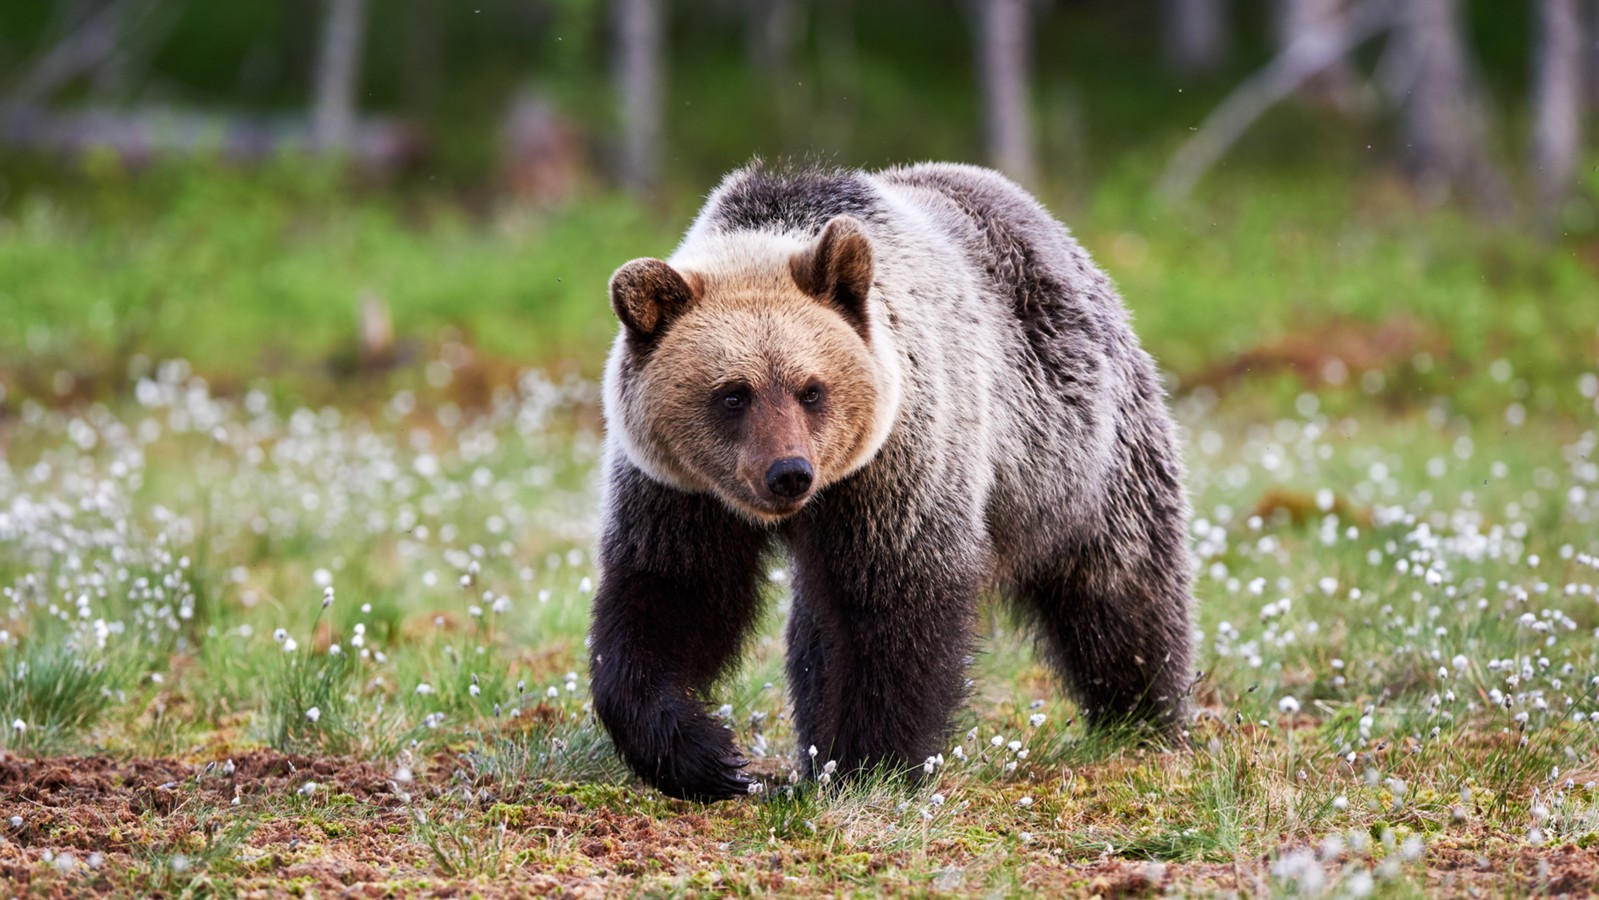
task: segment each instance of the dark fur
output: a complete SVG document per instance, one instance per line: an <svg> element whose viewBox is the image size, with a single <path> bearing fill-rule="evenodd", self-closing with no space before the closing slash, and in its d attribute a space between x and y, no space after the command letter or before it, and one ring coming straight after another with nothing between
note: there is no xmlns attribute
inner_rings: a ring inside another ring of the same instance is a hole
<svg viewBox="0 0 1599 900"><path fill-rule="evenodd" d="M768 529L749 523L708 494L690 494L651 481L622 452L611 453L592 641L595 710L631 767L668 794L705 799L732 796L747 787L730 733L705 713L706 688L733 663L758 614L761 557L774 540L786 547L795 571L786 670L802 750L813 745L848 772L872 766L912 767L943 750L951 717L960 704L977 600L984 588L997 587L1035 623L1044 649L1092 723L1133 720L1170 731L1181 723L1191 674L1186 502L1173 430L1151 359L1140 349L1115 290L1063 227L1013 184L978 169L931 165L881 173L805 172L785 177L757 168L730 179L709 203L700 228L769 230L814 237L833 216L846 213L867 223L879 265L873 296L881 296L905 366L905 396L889 440L867 466L827 487L793 516ZM918 212L904 223L885 192ZM934 262L955 255L947 282Z"/></svg>

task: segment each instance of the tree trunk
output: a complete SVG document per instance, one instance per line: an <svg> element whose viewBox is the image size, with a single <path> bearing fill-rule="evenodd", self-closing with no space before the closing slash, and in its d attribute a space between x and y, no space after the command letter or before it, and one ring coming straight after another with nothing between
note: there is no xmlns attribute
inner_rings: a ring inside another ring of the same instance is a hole
<svg viewBox="0 0 1599 900"><path fill-rule="evenodd" d="M662 118L661 91L664 75L662 13L659 0L615 0L616 35L615 74L620 101L622 139L618 175L623 186L636 194L646 194L654 190L659 178L659 139Z"/></svg>
<svg viewBox="0 0 1599 900"><path fill-rule="evenodd" d="M1599 114L1599 0L1587 0L1587 12L1584 44L1586 49L1588 107Z"/></svg>
<svg viewBox="0 0 1599 900"><path fill-rule="evenodd" d="M1464 42L1459 0L1406 0L1399 5L1401 13L1400 29L1394 51L1399 55L1405 82L1401 89L1406 166L1424 198L1433 203L1442 202L1453 191L1464 189L1473 195L1481 208L1492 215L1503 215L1510 208L1508 183L1488 156L1486 122Z"/></svg>
<svg viewBox="0 0 1599 900"><path fill-rule="evenodd" d="M1308 41L1315 45L1344 43L1344 22L1340 0L1281 0L1275 24L1280 52L1286 52L1297 41ZM1358 79L1347 57L1340 55L1335 61L1311 75L1300 89L1301 96L1315 104L1350 112L1356 105Z"/></svg>
<svg viewBox="0 0 1599 900"><path fill-rule="evenodd" d="M799 0L746 0L748 14L746 48L751 66L778 79L785 79L791 70L795 40L799 29Z"/></svg>
<svg viewBox="0 0 1599 900"><path fill-rule="evenodd" d="M1165 53L1169 67L1183 74L1195 74L1215 70L1225 61L1229 48L1230 35L1227 26L1227 0L1164 0L1162 14Z"/></svg>
<svg viewBox="0 0 1599 900"><path fill-rule="evenodd" d="M349 147L354 132L356 116L356 92L358 87L365 14L365 0L326 0L326 10L316 72L312 119L312 139L317 148L324 151L343 152Z"/></svg>
<svg viewBox="0 0 1599 900"><path fill-rule="evenodd" d="M1540 224L1547 234L1557 226L1560 211L1569 194L1576 173L1581 147L1581 123L1583 99L1583 32L1578 0L1538 0L1533 89L1534 129L1531 158L1537 192L1537 211Z"/></svg>
<svg viewBox="0 0 1599 900"><path fill-rule="evenodd" d="M979 5L979 81L982 94L985 148L990 163L1014 179L1025 184L1032 182L1036 173L1027 76L1029 22L1028 0L983 0Z"/></svg>

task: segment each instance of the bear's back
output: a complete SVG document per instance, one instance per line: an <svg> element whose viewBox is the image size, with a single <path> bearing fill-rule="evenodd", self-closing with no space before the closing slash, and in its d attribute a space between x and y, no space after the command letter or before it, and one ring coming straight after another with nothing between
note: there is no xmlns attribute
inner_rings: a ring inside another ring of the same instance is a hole
<svg viewBox="0 0 1599 900"><path fill-rule="evenodd" d="M712 194L690 234L703 230L722 234L743 231L753 231L814 236L833 218L846 214L867 222L881 222L887 208L878 189L866 174L857 170L810 168L778 171L758 162L730 174Z"/></svg>

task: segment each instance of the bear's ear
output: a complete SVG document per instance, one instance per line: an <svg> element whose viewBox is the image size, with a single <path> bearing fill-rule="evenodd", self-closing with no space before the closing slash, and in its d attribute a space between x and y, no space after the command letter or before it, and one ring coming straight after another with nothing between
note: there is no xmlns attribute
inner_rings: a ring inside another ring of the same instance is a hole
<svg viewBox="0 0 1599 900"><path fill-rule="evenodd" d="M827 303L839 311L864 338L867 334L867 302L874 275L873 249L862 224L851 216L838 216L829 221L811 245L793 256L790 267L795 281L802 291Z"/></svg>
<svg viewBox="0 0 1599 900"><path fill-rule="evenodd" d="M689 308L697 293L694 285L698 279L686 277L661 259L643 258L630 261L616 270L609 283L610 300L614 312L633 338L648 340L664 332L666 326Z"/></svg>

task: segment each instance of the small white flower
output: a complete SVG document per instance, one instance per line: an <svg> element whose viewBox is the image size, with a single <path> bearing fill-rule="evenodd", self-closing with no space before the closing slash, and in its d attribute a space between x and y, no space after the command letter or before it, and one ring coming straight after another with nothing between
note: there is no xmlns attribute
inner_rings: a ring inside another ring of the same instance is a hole
<svg viewBox="0 0 1599 900"><path fill-rule="evenodd" d="M292 653L297 651L298 647L297 641L291 637L283 641L283 651L287 653Z"/></svg>
<svg viewBox="0 0 1599 900"><path fill-rule="evenodd" d="M1003 746L1005 743L1005 738L1001 735L995 734L990 741L991 746L997 748Z"/></svg>
<svg viewBox="0 0 1599 900"><path fill-rule="evenodd" d="M1279 701L1279 709L1282 713L1290 715L1298 713L1301 708L1299 701L1291 695L1282 697Z"/></svg>
<svg viewBox="0 0 1599 900"><path fill-rule="evenodd" d="M1035 728L1042 726L1048 718L1044 713L1035 713L1029 717L1029 724Z"/></svg>
<svg viewBox="0 0 1599 900"><path fill-rule="evenodd" d="M314 706L309 708L305 712L305 718L310 722L314 724L319 721L321 714L321 710L317 707Z"/></svg>
<svg viewBox="0 0 1599 900"><path fill-rule="evenodd" d="M558 688L552 685L546 690L546 696L551 699L555 699L559 697L559 692Z"/></svg>
<svg viewBox="0 0 1599 900"><path fill-rule="evenodd" d="M12 729L18 734L20 735L26 732L27 728L27 724L21 719L19 718L14 720L11 724Z"/></svg>
<svg viewBox="0 0 1599 900"><path fill-rule="evenodd" d="M434 693L434 689L430 684L423 682L418 684L414 692L419 695L428 695Z"/></svg>
<svg viewBox="0 0 1599 900"><path fill-rule="evenodd" d="M19 815L13 815L9 820L9 824L14 828L21 828L24 822L23 818Z"/></svg>
<svg viewBox="0 0 1599 900"><path fill-rule="evenodd" d="M1018 740L1012 740L1006 745L1008 750L1013 753L1019 751L1023 744Z"/></svg>
<svg viewBox="0 0 1599 900"><path fill-rule="evenodd" d="M333 604L335 596L333 587L330 585L324 588L324 593L322 603L322 608L327 609Z"/></svg>
<svg viewBox="0 0 1599 900"><path fill-rule="evenodd" d="M823 769L824 773L830 775L836 771L837 767L837 762L833 760L829 760L824 765Z"/></svg>
<svg viewBox="0 0 1599 900"><path fill-rule="evenodd" d="M310 796L318 790L319 786L315 781L308 781L298 789L297 793L301 796Z"/></svg>
<svg viewBox="0 0 1599 900"><path fill-rule="evenodd" d="M1017 801L1019 806L1023 808L1030 807L1033 803L1033 799L1029 796L1024 796Z"/></svg>
<svg viewBox="0 0 1599 900"><path fill-rule="evenodd" d="M809 746L807 753L811 759L815 759L818 755L818 749L814 744Z"/></svg>
<svg viewBox="0 0 1599 900"><path fill-rule="evenodd" d="M1331 802L1334 809L1342 811L1348 808L1349 802L1346 796L1339 795Z"/></svg>
<svg viewBox="0 0 1599 900"><path fill-rule="evenodd" d="M285 628L279 627L274 630L273 634L273 638L276 643L282 644L287 639L288 635Z"/></svg>

